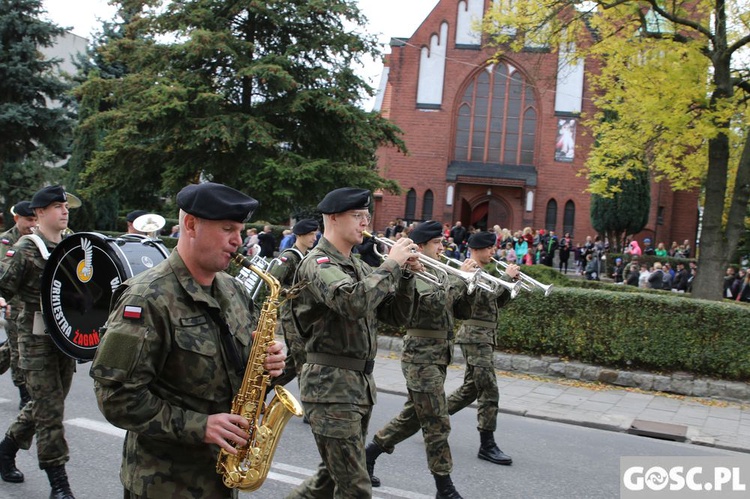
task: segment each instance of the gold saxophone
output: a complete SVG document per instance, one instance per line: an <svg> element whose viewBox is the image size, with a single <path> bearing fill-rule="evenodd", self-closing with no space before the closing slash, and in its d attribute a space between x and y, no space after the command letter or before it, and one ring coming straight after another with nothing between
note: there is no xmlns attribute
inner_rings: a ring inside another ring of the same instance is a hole
<svg viewBox="0 0 750 499"><path fill-rule="evenodd" d="M273 342L279 304L280 284L276 278L252 264L242 255L236 254L234 258L235 262L257 274L268 285L270 293L263 305L241 387L233 399L231 413L241 415L250 422L248 444L236 448L237 454L233 455L221 448L217 463L217 472L223 476L223 482L227 487L248 491L254 491L261 487L268 474L275 450L284 427L292 416L301 416L303 412L301 405L288 390L280 386L275 386L275 395L267 406L264 402L270 377L263 367L267 354L267 348Z"/></svg>

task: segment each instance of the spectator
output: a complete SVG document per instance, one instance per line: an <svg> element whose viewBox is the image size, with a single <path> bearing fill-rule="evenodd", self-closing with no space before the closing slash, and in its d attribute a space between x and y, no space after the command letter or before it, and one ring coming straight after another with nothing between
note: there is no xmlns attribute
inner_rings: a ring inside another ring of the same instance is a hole
<svg viewBox="0 0 750 499"><path fill-rule="evenodd" d="M639 280L639 288L648 288L648 280L650 273L648 266L645 262L640 265Z"/></svg>
<svg viewBox="0 0 750 499"><path fill-rule="evenodd" d="M632 286L639 287L639 279L640 273L638 269L638 265L634 262L630 267L630 271L627 278L626 284Z"/></svg>
<svg viewBox="0 0 750 499"><path fill-rule="evenodd" d="M252 258L260 249L255 247L258 245L258 238L257 229L253 228L246 229L246 236L243 242L243 246L242 253Z"/></svg>
<svg viewBox="0 0 750 499"><path fill-rule="evenodd" d="M643 255L651 255L651 256L655 255L655 250L651 244L651 239L649 238L645 238L644 241Z"/></svg>
<svg viewBox="0 0 750 499"><path fill-rule="evenodd" d="M673 286L672 287L673 277L673 272L671 266L668 262L663 264L663 280L662 289L667 290L671 290Z"/></svg>
<svg viewBox="0 0 750 499"><path fill-rule="evenodd" d="M517 255L515 251L514 246L512 242L507 242L506 245L505 261L508 263L513 263L513 264L517 263Z"/></svg>
<svg viewBox="0 0 750 499"><path fill-rule="evenodd" d="M554 259L555 253L559 246L558 238L554 231L550 230L546 238L545 247L546 255L543 263L547 266L552 267L554 266Z"/></svg>
<svg viewBox="0 0 750 499"><path fill-rule="evenodd" d="M647 280L649 288L654 289L663 289L664 273L662 269L662 264L659 262L655 262L653 266L653 271L649 276Z"/></svg>
<svg viewBox="0 0 750 499"><path fill-rule="evenodd" d="M525 258L529 251L529 247L528 243L525 238L521 237L516 243L514 248L518 262L525 263Z"/></svg>
<svg viewBox="0 0 750 499"><path fill-rule="evenodd" d="M598 267L597 261L595 259L593 254L589 253L586 257L585 276L586 280L599 280Z"/></svg>
<svg viewBox="0 0 750 499"><path fill-rule="evenodd" d="M295 241L296 241L296 237L291 229L287 229L282 232L282 239L279 246L279 250L280 252L293 246Z"/></svg>
<svg viewBox="0 0 750 499"><path fill-rule="evenodd" d="M726 271L726 275L724 279L724 298L735 300L739 292L741 283L739 279L736 275L736 268L729 266Z"/></svg>
<svg viewBox="0 0 750 499"><path fill-rule="evenodd" d="M444 253L445 253L447 257L455 259L459 259L458 247L454 241L452 237L448 237L445 247Z"/></svg>
<svg viewBox="0 0 750 499"><path fill-rule="evenodd" d="M461 221L457 221L453 228L451 229L450 233L450 237L452 237L458 248L459 255L461 255L465 252L466 242L468 234L466 228L463 226Z"/></svg>
<svg viewBox="0 0 750 499"><path fill-rule="evenodd" d="M682 247L684 247L683 255L682 257L688 259L686 258L690 258L691 250L691 246L689 240L684 240Z"/></svg>
<svg viewBox="0 0 750 499"><path fill-rule="evenodd" d="M581 243L577 243L574 256L576 268L576 275L583 275L585 263L586 251Z"/></svg>
<svg viewBox="0 0 750 499"><path fill-rule="evenodd" d="M689 293L693 292L692 291L692 285L696 275L697 275L697 267L695 267L691 265L690 272L689 270L688 284L686 292Z"/></svg>
<svg viewBox="0 0 750 499"><path fill-rule="evenodd" d="M260 247L260 256L266 258L273 258L276 247L276 242L272 232L271 231L271 225L265 225L263 231L258 236L258 243Z"/></svg>
<svg viewBox="0 0 750 499"><path fill-rule="evenodd" d="M685 264L681 262L677 262L677 270L674 278L672 282L672 290L674 291L683 293L687 291L689 275L685 268Z"/></svg>
<svg viewBox="0 0 750 499"><path fill-rule="evenodd" d="M675 240L673 242L668 253L668 255L672 257L680 257L678 252L680 251L680 247Z"/></svg>
<svg viewBox="0 0 750 499"><path fill-rule="evenodd" d="M536 245L536 249L532 257L533 263L537 265L544 264L547 259L547 255L544 243L540 242Z"/></svg>
<svg viewBox="0 0 750 499"><path fill-rule="evenodd" d="M179 238L180 233L179 229L179 225L174 225L173 227L172 225L170 236L172 238Z"/></svg>
<svg viewBox="0 0 750 499"><path fill-rule="evenodd" d="M623 284L623 277L624 269L623 262L621 258L616 258L615 262L615 266L612 275L613 279L616 284Z"/></svg>
<svg viewBox="0 0 750 499"><path fill-rule="evenodd" d="M663 258L668 256L668 253L663 242L659 242L657 248L655 251L655 255L658 257Z"/></svg>
<svg viewBox="0 0 750 499"><path fill-rule="evenodd" d="M396 222L391 220L385 230L385 237L388 238L392 238L395 236L395 232Z"/></svg>
<svg viewBox="0 0 750 499"><path fill-rule="evenodd" d="M750 302L750 272L746 268L744 278L742 281L740 288L735 301Z"/></svg>
<svg viewBox="0 0 750 499"><path fill-rule="evenodd" d="M625 251L626 254L630 254L632 259L633 256L634 257L640 256L642 255L642 251L637 241L633 240L629 244Z"/></svg>
<svg viewBox="0 0 750 499"><path fill-rule="evenodd" d="M568 270L568 263L572 246L572 240L570 239L570 235L566 232L564 236L561 240L559 246L559 269L562 274L563 270L563 266L565 268L564 273L567 274Z"/></svg>

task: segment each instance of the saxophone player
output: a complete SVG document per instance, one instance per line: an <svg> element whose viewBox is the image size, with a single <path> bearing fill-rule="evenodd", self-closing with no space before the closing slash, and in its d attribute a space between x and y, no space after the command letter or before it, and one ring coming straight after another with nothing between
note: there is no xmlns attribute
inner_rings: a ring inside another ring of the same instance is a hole
<svg viewBox="0 0 750 499"><path fill-rule="evenodd" d="M116 290L107 326L90 371L100 409L109 422L127 431L120 474L127 498L229 498L237 496L237 492L226 487L215 468L219 448L236 455L235 445L247 444L249 422L242 416L230 413L233 395L239 391L252 341L252 306L243 284L223 272L242 243L241 231L259 203L254 199L222 184L204 183L185 187L178 194L180 236L176 249L165 261L127 281ZM273 377L282 373L285 357L282 343L272 343L263 366Z"/></svg>

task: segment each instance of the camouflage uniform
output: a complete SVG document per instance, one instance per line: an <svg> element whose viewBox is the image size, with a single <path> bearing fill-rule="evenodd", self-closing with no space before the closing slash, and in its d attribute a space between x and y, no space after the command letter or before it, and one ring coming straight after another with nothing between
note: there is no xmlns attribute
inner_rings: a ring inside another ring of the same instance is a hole
<svg viewBox="0 0 750 499"><path fill-rule="evenodd" d="M11 307L10 315L6 319L7 323L5 327L8 340L0 347L0 363L5 369L0 368L0 372L4 373L10 367L12 380L15 386L20 387L25 384L23 373L18 364L17 321L23 303L15 296L9 303ZM17 226L15 226L1 235L0 237L1 250L3 255L12 248L21 236L20 232Z"/></svg>
<svg viewBox="0 0 750 499"><path fill-rule="evenodd" d="M498 310L510 300L510 293L502 287L496 294L478 288L471 297L472 305L471 319L463 322L456 336L456 342L460 347L466 362L466 369L463 385L448 396L448 408L451 415L468 406L476 399L478 403L478 431L494 432L496 428L499 399L499 394L493 360L493 353L496 340L496 333Z"/></svg>
<svg viewBox="0 0 750 499"><path fill-rule="evenodd" d="M272 386L283 386L299 375L306 358L303 341L295 327L291 311L290 301L283 301L279 309L279 317L276 334L283 334L287 347L288 352L284 374L273 379ZM282 284L281 299L285 299L285 293L293 284L296 270L304 255L297 248L288 248L277 257L282 263L273 267L270 272Z"/></svg>
<svg viewBox="0 0 750 499"><path fill-rule="evenodd" d="M250 298L242 284L225 273L217 274L209 291L196 282L175 249L167 259L153 268L130 279L116 291L106 330L89 373L95 379L95 391L101 411L112 424L127 430L123 453L121 480L130 497L168 498L235 498L238 492L226 488L216 470L219 446L204 443L208 415L230 412L233 395L238 392L244 375L245 364L238 366L230 362L226 346L233 345L243 362L249 356L253 323ZM226 323L233 338L226 338L223 345L219 326L212 318L217 312Z"/></svg>
<svg viewBox="0 0 750 499"><path fill-rule="evenodd" d="M387 260L375 271L352 255L345 257L323 236L317 245L300 264L296 281L307 281L307 285L292 303L293 316L306 345L307 359L300 375L301 398L322 459L317 472L291 493L290 498L336 498L371 497L371 482L365 466L365 440L372 407L376 401L375 381L371 371L377 349L376 331L378 319L393 324L404 324L410 317L415 298L414 277L405 277L396 261Z"/></svg>
<svg viewBox="0 0 750 499"><path fill-rule="evenodd" d="M5 255L0 263L0 295L7 300L15 296L24 304L18 319L18 336L19 366L22 370L27 388L33 400L25 406L8 430L7 435L12 438L21 449L29 449L35 434L37 439L37 452L40 468L44 469L64 465L69 459L68 446L64 436L63 418L65 398L69 391L75 369L75 361L61 352L44 331L40 300L41 277L46 262L35 243L29 237L23 237ZM39 234L49 251L53 250L56 245ZM33 334L33 324L38 321L36 330L41 330L43 334Z"/></svg>
<svg viewBox="0 0 750 499"><path fill-rule="evenodd" d="M418 305L408 325L407 334L404 338L401 367L405 377L408 391L408 399L402 411L374 436L374 441L387 453L392 453L396 445L410 437L421 428L425 443L429 471L434 474L442 475L451 474L453 464L449 444L450 422L444 387L447 367L451 361L453 346L454 312L460 318L468 315L468 301L460 299L466 294L466 283L451 275L440 287L417 279Z"/></svg>

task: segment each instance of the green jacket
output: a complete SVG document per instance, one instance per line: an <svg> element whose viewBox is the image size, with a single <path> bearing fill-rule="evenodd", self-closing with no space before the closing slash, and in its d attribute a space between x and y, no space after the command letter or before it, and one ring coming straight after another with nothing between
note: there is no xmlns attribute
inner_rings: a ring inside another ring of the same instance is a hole
<svg viewBox="0 0 750 499"><path fill-rule="evenodd" d="M249 296L241 283L224 273L217 274L209 291L195 282L176 249L165 261L127 281L115 292L106 330L90 370L100 410L111 424L127 430L120 478L126 488L139 496L150 497L232 497L233 492L225 487L215 469L219 446L203 443L208 415L230 412L233 395L239 391L250 347L253 321ZM208 310L218 312L228 326L231 337L229 341L237 351L243 364L237 365L231 361L217 325Z"/></svg>

